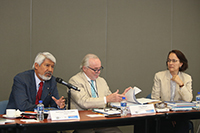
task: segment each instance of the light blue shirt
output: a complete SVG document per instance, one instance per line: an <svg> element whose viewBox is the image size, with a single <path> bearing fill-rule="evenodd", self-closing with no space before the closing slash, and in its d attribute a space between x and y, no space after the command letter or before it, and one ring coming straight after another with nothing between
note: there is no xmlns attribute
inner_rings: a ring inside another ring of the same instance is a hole
<svg viewBox="0 0 200 133"><path fill-rule="evenodd" d="M91 79L83 72L86 78L87 79L89 84L91 85ZM98 94L96 87L96 81L94 81L93 84L94 84L94 88ZM104 102L106 105L107 101L105 95L104 98Z"/></svg>
<svg viewBox="0 0 200 133"><path fill-rule="evenodd" d="M174 101L175 94L176 86L176 82L171 80L170 81L170 85L171 91L171 96L170 101ZM172 78L172 75L170 73L170 80Z"/></svg>
<svg viewBox="0 0 200 133"><path fill-rule="evenodd" d="M84 74L86 77L88 81L88 82L90 85L91 87L92 82L91 84L91 80L84 72ZM94 79L93 86L93 90L94 88L97 93L96 85L96 81Z"/></svg>

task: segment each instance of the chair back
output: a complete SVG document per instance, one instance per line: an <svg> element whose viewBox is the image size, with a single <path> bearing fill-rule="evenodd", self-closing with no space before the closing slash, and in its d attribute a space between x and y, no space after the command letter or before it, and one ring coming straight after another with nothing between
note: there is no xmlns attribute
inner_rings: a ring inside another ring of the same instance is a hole
<svg viewBox="0 0 200 133"><path fill-rule="evenodd" d="M5 101L0 101L0 114L5 114L6 113L6 109L8 102L8 100L3 100Z"/></svg>
<svg viewBox="0 0 200 133"><path fill-rule="evenodd" d="M151 93L149 95L148 94L146 98L152 99L151 98Z"/></svg>

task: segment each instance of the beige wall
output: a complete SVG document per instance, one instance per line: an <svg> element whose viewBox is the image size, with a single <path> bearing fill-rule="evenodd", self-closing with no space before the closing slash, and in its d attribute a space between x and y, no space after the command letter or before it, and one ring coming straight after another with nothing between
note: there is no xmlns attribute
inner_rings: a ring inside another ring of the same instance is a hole
<svg viewBox="0 0 200 133"><path fill-rule="evenodd" d="M200 67L199 56L200 42L200 0L152 0L148 1L142 0L53 0L0 0L0 15L1 21L0 25L1 33L0 37L1 47L1 62L0 91L1 95L0 100L8 99L14 76L18 73L31 68L34 58L39 51L49 51L55 55L57 59L57 63L54 75L62 78L67 81L73 75L79 71L79 65L84 55L88 53L95 53L101 58L102 64L105 68L101 75L107 80L111 90L114 91L119 88L121 93L125 87L138 85L143 91L137 97L144 97L150 93L153 82L154 74L158 71L166 69L165 64L167 53L172 49L179 49L184 52L189 61L189 68L186 72L192 75L193 79L193 85L194 95L199 91ZM67 95L65 86L58 85L59 92L65 96Z"/></svg>

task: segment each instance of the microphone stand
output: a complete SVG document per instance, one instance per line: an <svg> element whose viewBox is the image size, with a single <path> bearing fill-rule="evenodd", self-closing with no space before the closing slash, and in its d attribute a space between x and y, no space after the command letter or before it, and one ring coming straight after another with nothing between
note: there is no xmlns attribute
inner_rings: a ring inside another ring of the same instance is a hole
<svg viewBox="0 0 200 133"><path fill-rule="evenodd" d="M57 77L56 79L56 83L57 82L68 87L68 102L67 100L68 104L68 109L70 109L70 107L71 101L70 103L71 97L71 88L77 91L80 91L78 88L72 85L65 82L60 78Z"/></svg>
<svg viewBox="0 0 200 133"><path fill-rule="evenodd" d="M71 97L71 88L72 88L74 87L69 87L68 85L68 110L70 110L71 102L70 103ZM77 90L75 91L79 91L81 90Z"/></svg>
<svg viewBox="0 0 200 133"><path fill-rule="evenodd" d="M71 88L73 88L68 86L68 110L70 110L71 102L70 103L71 97ZM78 91L80 91L79 89ZM77 91L77 90L76 89L76 91Z"/></svg>
<svg viewBox="0 0 200 133"><path fill-rule="evenodd" d="M70 104L71 96L71 88L68 88L68 110L70 110L70 106L71 102Z"/></svg>

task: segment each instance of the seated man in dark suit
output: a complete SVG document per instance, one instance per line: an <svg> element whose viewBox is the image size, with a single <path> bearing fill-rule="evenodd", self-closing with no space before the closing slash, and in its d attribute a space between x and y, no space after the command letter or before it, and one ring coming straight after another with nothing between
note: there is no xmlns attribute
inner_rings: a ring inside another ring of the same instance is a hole
<svg viewBox="0 0 200 133"><path fill-rule="evenodd" d="M21 111L33 111L36 107L38 103L39 99L43 101L44 107L53 107L63 109L65 106L65 100L63 96L59 99L59 96L57 88L57 83L54 76L52 76L56 62L55 58L51 53L47 52L41 52L43 53L38 53L38 54L35 59L33 66L33 70L29 70L18 74L14 77L14 81L9 99L9 101L7 107L9 109L18 109Z"/></svg>

